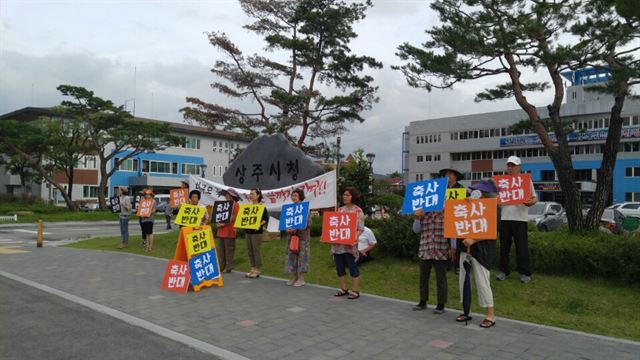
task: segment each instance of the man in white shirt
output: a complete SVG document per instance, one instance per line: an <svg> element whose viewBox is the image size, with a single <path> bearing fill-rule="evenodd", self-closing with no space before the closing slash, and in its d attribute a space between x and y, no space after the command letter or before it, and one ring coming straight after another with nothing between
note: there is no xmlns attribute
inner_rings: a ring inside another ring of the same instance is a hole
<svg viewBox="0 0 640 360"><path fill-rule="evenodd" d="M359 257L357 261L357 265L373 260L370 253L377 245L377 241L374 234L371 229L365 226L364 229L358 239L358 245Z"/></svg>
<svg viewBox="0 0 640 360"><path fill-rule="evenodd" d="M528 245L528 208L538 201L533 185L531 181L531 195L529 199L522 204L514 205L503 205L501 208L500 235L500 258L499 267L500 273L496 276L497 280L502 281L506 279L510 274L509 261L510 250L512 241L515 243L516 253L517 270L520 274L520 281L525 284L529 282L532 274L530 264ZM516 156L510 156L507 161L507 173L510 175L517 175L521 173L520 167L521 163L521 159Z"/></svg>

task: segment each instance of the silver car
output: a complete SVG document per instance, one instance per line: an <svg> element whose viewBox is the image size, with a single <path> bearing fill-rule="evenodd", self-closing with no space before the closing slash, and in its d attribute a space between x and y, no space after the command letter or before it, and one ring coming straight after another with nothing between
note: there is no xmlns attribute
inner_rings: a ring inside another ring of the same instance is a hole
<svg viewBox="0 0 640 360"><path fill-rule="evenodd" d="M561 204L554 202L538 202L529 208L528 217L530 221L534 222L537 228L542 231L551 231L559 229L563 223L566 223L566 214Z"/></svg>

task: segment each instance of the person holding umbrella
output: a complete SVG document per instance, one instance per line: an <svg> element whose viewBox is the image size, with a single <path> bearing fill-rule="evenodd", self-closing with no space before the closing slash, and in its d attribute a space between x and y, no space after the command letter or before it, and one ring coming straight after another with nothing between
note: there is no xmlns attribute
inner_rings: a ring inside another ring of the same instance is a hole
<svg viewBox="0 0 640 360"><path fill-rule="evenodd" d="M472 274L476 285L478 299L479 306L486 308L486 316L480 324L481 328L489 328L494 326L496 322L496 316L494 310L493 296L490 284L490 269L494 256L496 244L496 240L474 239L464 239L462 242L463 249L460 254L460 269L459 284L464 313L459 315L455 321L466 323L473 318L469 314L471 299L471 282L470 277ZM496 185L490 180L482 180L468 188L472 191L471 198L496 198L498 191Z"/></svg>

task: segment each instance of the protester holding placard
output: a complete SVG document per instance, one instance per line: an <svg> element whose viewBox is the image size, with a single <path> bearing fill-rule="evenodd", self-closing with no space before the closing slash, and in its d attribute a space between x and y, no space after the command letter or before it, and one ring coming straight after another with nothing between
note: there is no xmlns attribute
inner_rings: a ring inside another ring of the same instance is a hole
<svg viewBox="0 0 640 360"><path fill-rule="evenodd" d="M199 206L200 198L201 200L201 192L198 190L192 190L189 194L189 203L192 205ZM205 226L209 218L209 213L205 210L200 226Z"/></svg>
<svg viewBox="0 0 640 360"><path fill-rule="evenodd" d="M263 239L263 228L268 222L269 217L267 209L265 208L262 214L259 228L257 230L251 229L245 229L247 249L251 266L251 270L244 276L248 278L258 278L261 274L260 270L262 262L261 253L260 251ZM262 204L262 192L257 188L252 188L249 195L249 199L252 204Z"/></svg>
<svg viewBox="0 0 640 360"><path fill-rule="evenodd" d="M494 310L493 296L490 284L490 268L494 258L496 242L495 237L491 239L473 239L467 238L462 241L463 248L460 254L460 273L459 278L460 296L461 302L464 297L463 293L464 281L466 275L466 271L463 265L464 261L470 261L473 278L477 289L478 303L481 307L486 308L486 314L484 320L480 323L480 327L487 328L494 326L496 317ZM469 187L470 190L481 191L481 198L493 198L497 197L497 189L494 183L490 180L483 180ZM459 322L465 322L472 319L469 315L461 314L455 320Z"/></svg>
<svg viewBox="0 0 640 360"><path fill-rule="evenodd" d="M219 191L218 194L224 196L227 201L233 201L233 209L232 216L229 223L217 223L216 226L217 230L216 234L218 238L217 246L219 263L222 272L228 273L232 271L233 267L235 248L236 234L236 230L233 225L239 210L239 203L238 205L239 195L233 188L227 188L229 189Z"/></svg>
<svg viewBox="0 0 640 360"><path fill-rule="evenodd" d="M502 205L501 209L500 234L500 257L499 268L500 272L495 279L502 281L506 279L510 274L509 260L512 241L515 242L517 267L521 283L528 283L531 279L532 272L530 266L530 260L528 246L528 208L536 203L538 200L534 191L533 183L529 181L530 190L530 197L520 204L516 204ZM521 159L516 156L510 156L507 161L507 173L514 176L521 174Z"/></svg>
<svg viewBox="0 0 640 360"><path fill-rule="evenodd" d="M131 202L128 196L128 189L124 187L119 188L119 193L120 213L119 218L121 237L121 243L116 247L120 249L128 247L128 241L129 237L128 228L129 218L131 214Z"/></svg>
<svg viewBox="0 0 640 360"><path fill-rule="evenodd" d="M310 244L309 240L310 236L311 218L309 215L307 222L307 226L303 229L286 228L286 232L288 236L286 251L285 274L292 274L293 276L286 284L290 286L299 287L305 285L304 277L309 270ZM298 188L291 191L291 201L294 203L300 203L306 198L303 189Z"/></svg>
<svg viewBox="0 0 640 360"><path fill-rule="evenodd" d="M420 299L418 304L413 307L413 310L418 311L426 309L429 293L429 281L431 269L435 267L437 290L437 305L432 313L439 314L444 313L445 305L448 299L448 293L446 273L448 265L450 249L450 241L443 236L444 220L444 216L442 211L434 211L426 213L421 209L417 209L414 214L415 218L413 225L413 231L420 235L419 249L418 253L420 261L420 278L419 282L420 290Z"/></svg>
<svg viewBox="0 0 640 360"><path fill-rule="evenodd" d="M447 177L447 189L463 189L466 196L466 191L465 187L458 182L464 179L464 175L458 171L454 169L448 168L444 168L446 169L441 169L439 173L441 177ZM450 238L450 259L454 266L456 274L459 274L459 262L455 261L460 257L460 252L462 239Z"/></svg>
<svg viewBox="0 0 640 360"><path fill-rule="evenodd" d="M152 190L148 189L144 191L144 200L139 203L141 203L145 200L151 200L150 209L147 213L140 216L140 222L144 240L145 247L145 251L149 252L152 251L153 245L153 228L156 210L155 202L153 199L154 194ZM142 203L138 206L142 207Z"/></svg>
<svg viewBox="0 0 640 360"><path fill-rule="evenodd" d="M333 244L331 247L331 254L333 254L336 270L340 285L340 290L333 296L347 296L348 299L358 299L360 296L360 275L358 265L356 264L359 254L357 244L351 245ZM357 217L357 234L356 239L359 237L364 229L364 214L361 208L354 204L360 195L359 191L353 187L347 187L343 193L343 206L338 209L338 212L356 213ZM350 292L347 286L346 275L346 267L348 267L350 275L352 279L352 288Z"/></svg>

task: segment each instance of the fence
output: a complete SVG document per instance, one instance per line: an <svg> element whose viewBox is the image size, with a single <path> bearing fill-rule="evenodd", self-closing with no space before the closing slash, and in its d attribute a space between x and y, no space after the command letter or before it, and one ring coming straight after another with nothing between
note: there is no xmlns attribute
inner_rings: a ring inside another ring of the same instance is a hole
<svg viewBox="0 0 640 360"><path fill-rule="evenodd" d="M17 222L18 219L17 214L13 214L15 215L1 216L0 217L0 222L6 221L10 221Z"/></svg>

